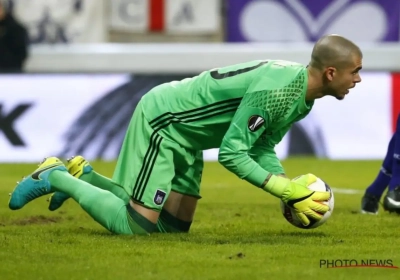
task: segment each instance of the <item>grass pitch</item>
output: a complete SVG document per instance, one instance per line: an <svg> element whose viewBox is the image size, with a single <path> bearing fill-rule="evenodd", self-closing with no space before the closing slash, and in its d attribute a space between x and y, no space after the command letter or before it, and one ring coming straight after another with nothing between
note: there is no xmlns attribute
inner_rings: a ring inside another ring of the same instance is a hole
<svg viewBox="0 0 400 280"><path fill-rule="evenodd" d="M379 161L332 161L300 158L287 160L282 163L290 177L310 172L322 178L334 188L359 189L360 193L354 194L335 193L335 209L329 221L321 227L313 230L300 230L286 222L280 212L278 200L232 175L217 163L206 163L200 202L190 234L154 234L150 236L117 236L109 233L90 218L74 201L70 200L57 212L48 212L46 197L39 198L18 211L8 210L8 194L22 176L30 173L37 167L32 164L0 164L0 279L97 279L260 279L400 279L400 269L362 267L352 268L333 268L320 267L321 260L356 260L360 264L362 260L392 260L393 266L400 266L399 226L400 216L386 213L381 210L378 216L363 215L359 214L361 192L374 178L380 166ZM94 169L105 175L111 176L115 163L93 162Z"/></svg>

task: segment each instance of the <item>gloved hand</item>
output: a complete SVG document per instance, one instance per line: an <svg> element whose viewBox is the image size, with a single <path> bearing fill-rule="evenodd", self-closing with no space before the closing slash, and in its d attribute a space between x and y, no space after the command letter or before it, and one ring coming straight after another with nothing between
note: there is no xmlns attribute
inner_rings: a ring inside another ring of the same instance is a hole
<svg viewBox="0 0 400 280"><path fill-rule="evenodd" d="M330 197L330 192L319 192L310 190L306 187L315 182L316 182L317 178L314 174L307 174L306 175L302 175L291 180L273 175L269 179L263 188L266 191L279 198L287 205L295 210L297 216L305 227L310 224L310 218L316 220L320 220L324 214L329 210L329 206L321 203L321 201L327 201Z"/></svg>

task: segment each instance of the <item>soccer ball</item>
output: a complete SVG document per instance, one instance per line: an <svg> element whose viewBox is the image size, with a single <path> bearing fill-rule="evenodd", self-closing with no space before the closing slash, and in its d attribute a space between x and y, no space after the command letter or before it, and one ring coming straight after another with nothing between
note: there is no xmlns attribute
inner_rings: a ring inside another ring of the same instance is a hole
<svg viewBox="0 0 400 280"><path fill-rule="evenodd" d="M332 213L334 208L334 196L332 191L328 184L319 178L317 178L317 181L308 186L309 189L315 191L329 191L331 194L331 198L327 201L322 202L329 206L330 210L324 214L324 215L320 221L311 220L309 226L304 226L298 218L292 208L288 207L282 200L280 203L282 213L286 220L293 225L299 228L305 229L309 229L316 228L324 224L328 220Z"/></svg>

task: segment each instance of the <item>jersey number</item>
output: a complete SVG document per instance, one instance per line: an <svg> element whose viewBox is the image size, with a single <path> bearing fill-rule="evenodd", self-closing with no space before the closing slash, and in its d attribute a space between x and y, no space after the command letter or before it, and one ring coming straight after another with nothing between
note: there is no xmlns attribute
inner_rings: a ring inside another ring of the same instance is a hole
<svg viewBox="0 0 400 280"><path fill-rule="evenodd" d="M231 77L244 73L254 70L267 63L268 63L268 61L264 61L254 66L244 68L232 71L225 73L220 73L219 74L218 69L210 72L211 77L215 79L223 79Z"/></svg>

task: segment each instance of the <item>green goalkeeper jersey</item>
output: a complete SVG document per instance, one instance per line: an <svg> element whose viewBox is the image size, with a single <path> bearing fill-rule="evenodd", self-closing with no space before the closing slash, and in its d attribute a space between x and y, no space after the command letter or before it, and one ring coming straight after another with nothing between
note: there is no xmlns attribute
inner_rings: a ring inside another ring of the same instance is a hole
<svg viewBox="0 0 400 280"><path fill-rule="evenodd" d="M152 128L162 136L178 143L185 148L193 150L204 150L212 148L219 148L219 162L239 177L257 186L261 186L269 173L277 174L284 173L283 169L275 153L274 148L281 140L293 123L305 117L312 108L313 103L306 103L305 98L308 77L306 67L300 64L288 61L274 60L263 61L258 60L203 72L197 76L179 81L175 81L157 86L144 96L141 103L143 111Z"/></svg>

